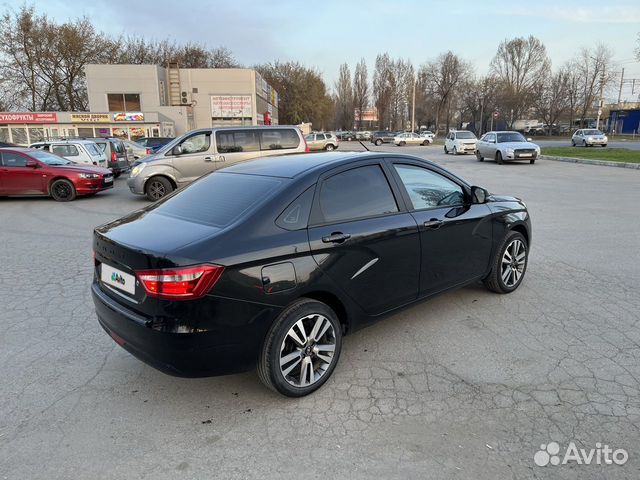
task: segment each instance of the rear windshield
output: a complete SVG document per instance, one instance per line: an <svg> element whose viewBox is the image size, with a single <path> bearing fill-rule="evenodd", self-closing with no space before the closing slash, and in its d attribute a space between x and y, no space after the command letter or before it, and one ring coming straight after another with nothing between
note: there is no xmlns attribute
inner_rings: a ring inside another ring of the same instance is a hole
<svg viewBox="0 0 640 480"><path fill-rule="evenodd" d="M226 173L214 173L196 182L171 199L157 207L154 212L198 223L222 228L232 223L257 204L261 202L279 186L283 180L278 178L272 177Z"/></svg>
<svg viewBox="0 0 640 480"><path fill-rule="evenodd" d="M456 133L457 138L460 139L474 139L476 138L474 134L472 132L464 131L460 131Z"/></svg>
<svg viewBox="0 0 640 480"><path fill-rule="evenodd" d="M123 153L125 152L125 148L123 142L119 141L112 141L112 146L114 150L118 153Z"/></svg>

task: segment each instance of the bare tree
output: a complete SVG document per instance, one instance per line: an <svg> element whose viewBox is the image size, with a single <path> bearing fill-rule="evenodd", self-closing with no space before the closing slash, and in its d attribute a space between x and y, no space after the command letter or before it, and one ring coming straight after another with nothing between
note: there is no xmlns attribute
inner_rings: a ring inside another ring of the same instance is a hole
<svg viewBox="0 0 640 480"><path fill-rule="evenodd" d="M557 71L556 73L546 77L540 82L538 94L534 97L534 110L547 126L549 135L552 134L553 125L568 111L571 105L571 82L572 80L570 71L566 66Z"/></svg>
<svg viewBox="0 0 640 480"><path fill-rule="evenodd" d="M358 117L358 129L362 129L362 121L364 110L368 107L369 93L369 88L367 68L364 58L362 58L356 66L353 84L353 101Z"/></svg>
<svg viewBox="0 0 640 480"><path fill-rule="evenodd" d="M345 129L349 129L353 128L354 118L354 103L350 69L346 62L340 66L339 77L335 83L336 97L337 101L336 122L339 127Z"/></svg>
<svg viewBox="0 0 640 480"><path fill-rule="evenodd" d="M415 79L415 74L413 66L409 60L398 59L391 62L389 75L388 78L389 82L390 108L390 118L392 129L397 130L405 128L407 123L411 101L412 90Z"/></svg>
<svg viewBox="0 0 640 480"><path fill-rule="evenodd" d="M440 119L444 113L446 121L446 131L448 131L451 123L451 107L456 90L463 80L471 74L472 67L452 52L449 51L440 55L434 60L421 67L421 73L427 84L427 88L430 93L436 100L436 111L435 115L436 123L436 130L438 130L440 125Z"/></svg>
<svg viewBox="0 0 640 480"><path fill-rule="evenodd" d="M526 38L517 38L501 42L490 66L491 72L499 79L501 86L500 102L504 111L504 117L511 129L515 120L521 118L531 106L536 93L539 89L539 84L549 72L550 64L544 44L537 38L530 36Z"/></svg>
<svg viewBox="0 0 640 480"><path fill-rule="evenodd" d="M392 78L393 74L391 66L392 61L388 53L377 54L375 65L373 81L373 89L374 103L378 112L379 128L384 129L390 128L390 111L391 93L392 85L394 82Z"/></svg>
<svg viewBox="0 0 640 480"><path fill-rule="evenodd" d="M640 31L637 36L637 45L634 51L636 59L640 62Z"/></svg>
<svg viewBox="0 0 640 480"><path fill-rule="evenodd" d="M460 104L462 112L470 118L472 127L467 127L478 135L480 135L489 129L490 119L497 107L498 80L494 77L490 75L478 79L468 78L462 81L459 90Z"/></svg>
<svg viewBox="0 0 640 480"><path fill-rule="evenodd" d="M580 102L578 109L579 118L582 126L589 111L593 110L597 99L606 89L610 85L616 80L616 75L612 68L612 60L613 54L611 50L602 44L598 44L595 48L591 49L582 47L575 61L575 64L580 80L579 88Z"/></svg>

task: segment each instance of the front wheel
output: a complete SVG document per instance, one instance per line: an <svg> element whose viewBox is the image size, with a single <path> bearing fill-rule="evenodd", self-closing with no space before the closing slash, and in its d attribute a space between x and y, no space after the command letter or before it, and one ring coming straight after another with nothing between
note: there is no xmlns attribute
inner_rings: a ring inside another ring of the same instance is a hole
<svg viewBox="0 0 640 480"><path fill-rule="evenodd" d="M530 162L530 164L534 164L535 163L535 159L531 159Z"/></svg>
<svg viewBox="0 0 640 480"><path fill-rule="evenodd" d="M482 162L484 161L484 157L481 155L479 151L476 151L476 156L478 161Z"/></svg>
<svg viewBox="0 0 640 480"><path fill-rule="evenodd" d="M422 144L423 146L427 146L431 144L430 143L429 140L425 140Z"/></svg>
<svg viewBox="0 0 640 480"><path fill-rule="evenodd" d="M458 155L457 147L454 146L452 152L454 156L457 155Z"/></svg>
<svg viewBox="0 0 640 480"><path fill-rule="evenodd" d="M261 380L268 388L290 397L300 397L310 394L322 386L331 375L338 361L341 349L342 335L341 325L334 311L325 304L311 299L300 299L285 309L271 327L266 337L258 362L258 374Z"/></svg>
<svg viewBox="0 0 640 480"><path fill-rule="evenodd" d="M447 154L450 152L448 150L445 144L444 149L444 153Z"/></svg>
<svg viewBox="0 0 640 480"><path fill-rule="evenodd" d="M328 144L325 146L325 150L328 151L333 151L335 147L332 144Z"/></svg>
<svg viewBox="0 0 640 480"><path fill-rule="evenodd" d="M602 144L601 146L604 148L605 147L607 147L607 144Z"/></svg>
<svg viewBox="0 0 640 480"><path fill-rule="evenodd" d="M159 176L155 176L148 180L145 188L145 192L148 199L152 201L156 201L162 198L173 191L173 186L167 178Z"/></svg>
<svg viewBox="0 0 640 480"><path fill-rule="evenodd" d="M571 141L573 147L576 147L576 144L574 140L572 140L572 143Z"/></svg>
<svg viewBox="0 0 640 480"><path fill-rule="evenodd" d="M496 154L496 162L500 165L504 164L503 163L503 160L502 155L500 151L499 150Z"/></svg>
<svg viewBox="0 0 640 480"><path fill-rule="evenodd" d="M51 197L55 200L60 202L73 201L76 197L76 191L73 183L68 180L64 179L60 179L55 181L51 184L50 191Z"/></svg>
<svg viewBox="0 0 640 480"><path fill-rule="evenodd" d="M524 236L520 233L516 231L509 231L505 237L493 261L492 270L488 277L483 282L488 289L498 293L509 293L517 289L524 277L528 263L528 245Z"/></svg>
<svg viewBox="0 0 640 480"><path fill-rule="evenodd" d="M377 139L374 143L377 147L378 146L382 145L383 141L381 139Z"/></svg>
<svg viewBox="0 0 640 480"><path fill-rule="evenodd" d="M121 171L117 171L119 172L114 172L113 175L114 179L119 178L121 175Z"/></svg>
<svg viewBox="0 0 640 480"><path fill-rule="evenodd" d="M402 141L397 145L401 146L405 146L406 144L406 142Z"/></svg>

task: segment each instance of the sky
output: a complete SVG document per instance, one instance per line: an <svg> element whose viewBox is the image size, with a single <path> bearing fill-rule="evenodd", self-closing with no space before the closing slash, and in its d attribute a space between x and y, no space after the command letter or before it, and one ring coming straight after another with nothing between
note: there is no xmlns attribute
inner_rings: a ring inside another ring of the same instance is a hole
<svg viewBox="0 0 640 480"><path fill-rule="evenodd" d="M554 0L517 1L467 0L448 1L436 0L359 1L353 0L310 2L283 0L258 1L230 0L150 0L42 0L33 2L37 11L60 21L84 15L90 17L98 29L113 35L136 35L151 39L171 38L179 42L200 42L212 47L227 46L244 66L276 60L296 60L308 66L317 68L331 87L334 83L341 63L347 62L353 70L361 57L366 60L371 76L377 53L388 52L391 56L409 59L417 67L449 49L473 64L478 75L485 74L500 42L509 38L532 35L542 40L554 65L558 66L575 55L581 47L591 47L602 41L615 52L616 70L625 69L625 78L636 78L636 96L640 91L640 63L634 59L640 25L640 0ZM2 7L17 9L24 4L23 0L0 1ZM624 83L623 97L632 100L631 84ZM610 94L617 97L617 89Z"/></svg>

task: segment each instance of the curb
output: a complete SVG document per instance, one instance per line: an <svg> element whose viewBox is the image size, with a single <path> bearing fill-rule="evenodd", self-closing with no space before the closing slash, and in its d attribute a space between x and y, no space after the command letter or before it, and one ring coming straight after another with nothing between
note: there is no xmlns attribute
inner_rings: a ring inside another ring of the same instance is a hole
<svg viewBox="0 0 640 480"><path fill-rule="evenodd" d="M556 156L540 155L540 159L574 163L605 166L624 168L636 169L640 170L640 163L632 163L620 162L597 160L585 159L569 157L560 157Z"/></svg>

